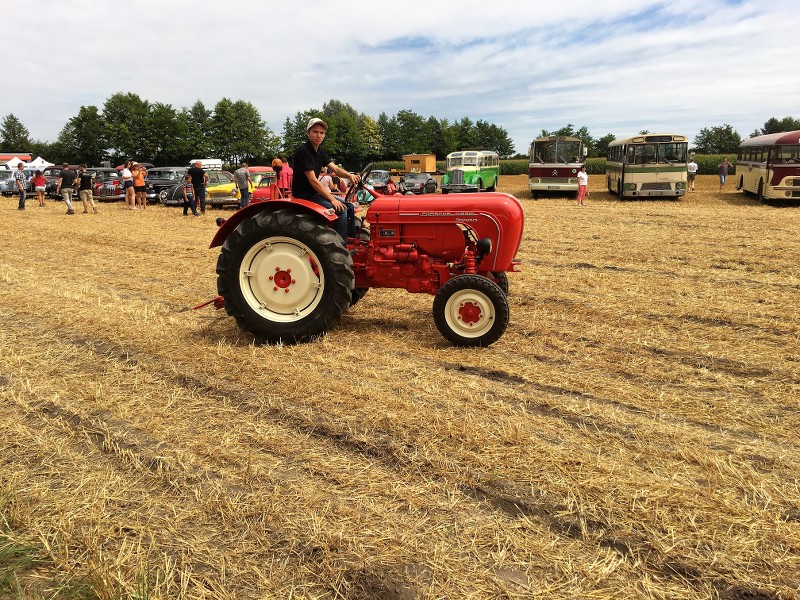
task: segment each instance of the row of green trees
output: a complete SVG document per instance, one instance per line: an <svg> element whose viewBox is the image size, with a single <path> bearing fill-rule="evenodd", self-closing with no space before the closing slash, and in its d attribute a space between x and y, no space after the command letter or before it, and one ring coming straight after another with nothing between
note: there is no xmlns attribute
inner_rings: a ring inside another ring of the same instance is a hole
<svg viewBox="0 0 800 600"><path fill-rule="evenodd" d="M349 104L333 99L321 107L299 112L284 121L282 135L275 134L262 119L256 107L249 102L224 98L209 110L198 100L189 108L176 109L168 104L148 101L133 93L117 93L108 98L101 109L95 106L84 106L64 125L55 142L32 141L28 130L14 114L7 115L0 126L0 152L29 152L55 162L79 162L96 165L105 160L118 161L128 156L157 164L186 164L191 158L214 156L231 165L246 160L252 164L266 164L276 156L288 156L305 138L305 126L309 118L319 115L329 124L326 147L333 157L352 168L374 161L400 160L403 154L432 153L441 159L453 150L481 147L495 150L504 158L524 158L528 149L517 155L506 129L482 120L475 122L466 117L453 123L433 116L426 118L410 110L402 110L392 117L382 112L377 119L357 111ZM700 154L734 154L743 139L729 124L701 129L691 149ZM610 133L595 139L586 126L578 128L569 124L554 131L541 130L540 136L563 135L579 137L587 144L590 158L605 156L608 145L616 136ZM793 117L772 117L750 136L800 129L800 120Z"/></svg>
<svg viewBox="0 0 800 600"><path fill-rule="evenodd" d="M477 147L494 149L504 157L514 154L513 142L502 127L480 120L474 122L465 117L454 123L433 117L426 118L409 110L402 110L392 117L383 112L377 119L359 112L347 103L332 99L319 109L309 109L285 120L282 136L276 135L262 119L256 107L246 101L223 98L209 111L199 99L189 108L176 109L168 104L148 101L133 93L117 93L108 98L102 107L84 105L64 126L54 143L32 140L28 129L14 114L6 115L0 127L0 151L13 152L29 151L56 163L63 161L96 165L105 160L118 161L127 156L157 164L185 164L192 158L213 156L230 165L246 160L252 164L267 164L276 156L286 156L305 140L305 125L312 116L322 117L329 125L326 147L332 156L353 168L371 161L400 159L403 154L430 153L442 156L460 148Z"/></svg>

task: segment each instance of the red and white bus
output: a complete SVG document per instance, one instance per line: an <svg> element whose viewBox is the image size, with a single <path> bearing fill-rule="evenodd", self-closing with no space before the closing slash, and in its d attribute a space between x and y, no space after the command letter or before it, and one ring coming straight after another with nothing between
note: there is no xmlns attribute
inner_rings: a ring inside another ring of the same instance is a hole
<svg viewBox="0 0 800 600"><path fill-rule="evenodd" d="M766 199L779 200L800 199L800 130L758 136L742 141L738 151L736 169L737 189L754 194L761 200Z"/></svg>
<svg viewBox="0 0 800 600"><path fill-rule="evenodd" d="M577 195L578 187L577 174L583 165L588 150L582 140L576 137L551 135L535 139L531 144L529 158L529 189L534 199L541 192L555 192L564 191Z"/></svg>

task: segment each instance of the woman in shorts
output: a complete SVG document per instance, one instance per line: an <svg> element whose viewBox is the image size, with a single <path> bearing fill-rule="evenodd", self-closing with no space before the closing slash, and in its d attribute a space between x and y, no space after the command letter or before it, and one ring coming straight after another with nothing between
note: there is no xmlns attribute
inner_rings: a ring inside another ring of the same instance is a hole
<svg viewBox="0 0 800 600"><path fill-rule="evenodd" d="M133 163L131 170L134 184L135 204L139 209L145 209L147 204L145 178L147 174L147 170L142 166L137 163Z"/></svg>
<svg viewBox="0 0 800 600"><path fill-rule="evenodd" d="M125 161L121 174L123 190L125 197L126 208L130 210L136 210L135 199L135 194L133 176L130 168L132 165L132 161Z"/></svg>
<svg viewBox="0 0 800 600"><path fill-rule="evenodd" d="M45 207L45 200L46 180L41 170L36 170L34 175L33 180L34 189L36 193L38 201L40 207Z"/></svg>

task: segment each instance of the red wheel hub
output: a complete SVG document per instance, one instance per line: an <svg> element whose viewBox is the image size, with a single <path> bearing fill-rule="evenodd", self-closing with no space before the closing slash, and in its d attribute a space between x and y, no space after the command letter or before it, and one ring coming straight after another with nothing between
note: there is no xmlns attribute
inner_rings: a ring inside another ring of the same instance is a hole
<svg viewBox="0 0 800 600"><path fill-rule="evenodd" d="M470 301L460 304L458 311L458 317L464 324L473 325L479 322L482 316L482 312L480 306L473 302Z"/></svg>
<svg viewBox="0 0 800 600"><path fill-rule="evenodd" d="M287 293L289 286L297 282L291 276L291 269L282 270L280 267L275 267L276 271L275 275L270 276L269 279L274 282L275 286L274 289L276 292L279 288L283 288Z"/></svg>

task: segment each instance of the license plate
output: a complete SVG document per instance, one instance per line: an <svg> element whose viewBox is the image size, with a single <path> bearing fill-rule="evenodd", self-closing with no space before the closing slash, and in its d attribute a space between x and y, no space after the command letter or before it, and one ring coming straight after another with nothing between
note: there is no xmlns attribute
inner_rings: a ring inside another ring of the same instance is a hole
<svg viewBox="0 0 800 600"><path fill-rule="evenodd" d="M546 189L560 190L561 188L560 186L554 185L550 185L546 187L548 188Z"/></svg>

